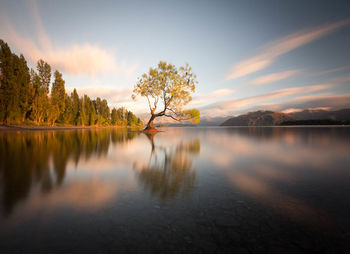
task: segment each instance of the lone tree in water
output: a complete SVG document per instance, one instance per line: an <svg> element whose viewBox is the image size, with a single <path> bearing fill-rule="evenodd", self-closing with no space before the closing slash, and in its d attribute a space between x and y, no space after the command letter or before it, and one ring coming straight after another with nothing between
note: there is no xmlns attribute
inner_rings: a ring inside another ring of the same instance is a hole
<svg viewBox="0 0 350 254"><path fill-rule="evenodd" d="M195 91L195 84L197 84L196 75L192 72L191 68L188 64L184 67L177 69L174 65L161 61L160 61L157 68L150 68L148 73L143 74L134 88L132 97L135 101L137 95L143 96L147 98L148 103L151 116L144 131L156 131L153 124L155 118L164 116L169 117L177 121L189 120L194 123L199 123L200 119L200 112L196 109L185 110L182 108L192 100L190 94ZM158 113L156 111L158 107Z"/></svg>

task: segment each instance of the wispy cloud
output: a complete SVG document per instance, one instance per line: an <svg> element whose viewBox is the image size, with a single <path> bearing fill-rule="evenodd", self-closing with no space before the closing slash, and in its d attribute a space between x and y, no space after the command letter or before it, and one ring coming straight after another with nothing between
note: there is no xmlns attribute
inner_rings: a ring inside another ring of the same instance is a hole
<svg viewBox="0 0 350 254"><path fill-rule="evenodd" d="M226 115L235 110L241 109L258 103L267 102L274 99L279 99L300 94L304 94L326 90L331 88L332 86L328 84L319 84L317 85L307 86L287 88L274 91L260 95L238 99L232 100L228 100L215 103L209 105L202 108L203 113L211 116L212 112L220 113L220 115Z"/></svg>
<svg viewBox="0 0 350 254"><path fill-rule="evenodd" d="M308 97L304 96L301 98L297 98L293 100L285 102L285 103L281 105L281 109L283 110L295 106L293 107L302 108L315 108L326 107L332 109L337 109L346 108L350 107L350 95L349 93L347 94L335 94L331 95L327 94L311 97L312 96Z"/></svg>
<svg viewBox="0 0 350 254"><path fill-rule="evenodd" d="M350 65L346 65L348 66L343 66L335 68L329 69L324 70L319 72L313 73L312 72L311 76L319 76L331 73L343 71L349 69L350 69Z"/></svg>
<svg viewBox="0 0 350 254"><path fill-rule="evenodd" d="M278 56L285 54L295 49L313 41L329 34L337 29L349 24L350 23L350 19L341 20L341 21L311 29L302 30L284 37L268 45L260 52L256 55L252 57L242 61L232 66L230 70L226 76L226 80L232 80L261 70L269 66L276 60Z"/></svg>
<svg viewBox="0 0 350 254"><path fill-rule="evenodd" d="M218 89L214 91L209 94L209 97L212 98L216 98L226 96L231 94L234 93L234 90L230 89Z"/></svg>
<svg viewBox="0 0 350 254"><path fill-rule="evenodd" d="M136 70L138 66L138 63L128 63L124 61L117 61L114 51L105 49L96 44L85 43L72 45L69 47L64 47L54 46L46 33L40 17L36 2L32 1L30 5L32 17L34 21L37 34L36 40L24 36L18 33L9 20L5 12L1 12L0 21L2 25L0 31L0 36L12 46L21 51L32 63L36 63L39 59L43 59L55 68L70 74L84 74L92 76L107 72L117 74L122 74L128 76L132 75Z"/></svg>
<svg viewBox="0 0 350 254"><path fill-rule="evenodd" d="M106 99L112 106L116 103L122 103L129 102L131 99L132 90L130 89L119 89L115 87L107 86L96 85L94 86L89 86L85 87L77 88L77 91L80 96L87 95L93 99L99 97L102 99ZM69 93L73 91L73 88L66 88L67 92Z"/></svg>
<svg viewBox="0 0 350 254"><path fill-rule="evenodd" d="M274 111L278 111L286 113L301 111L305 109L322 109L335 110L345 108L350 108L350 94L321 93L322 94L310 95L305 95L299 96L283 102L282 103L262 104L258 106L252 106L248 111L253 111L261 109L265 109Z"/></svg>
<svg viewBox="0 0 350 254"><path fill-rule="evenodd" d="M300 70L289 70L287 71L280 72L276 73L273 73L263 76L257 78L253 80L250 84L257 86L263 85L275 82L286 79L290 77L294 76L299 73L300 73Z"/></svg>
<svg viewBox="0 0 350 254"><path fill-rule="evenodd" d="M348 74L349 75L334 77L336 78L331 79L331 83L332 82L336 84L342 84L350 81L350 75Z"/></svg>
<svg viewBox="0 0 350 254"><path fill-rule="evenodd" d="M195 106L200 105L209 101L209 100L227 96L233 94L235 91L232 89L217 89L208 94L204 95L200 95L193 98L194 99L190 102L189 106Z"/></svg>
<svg viewBox="0 0 350 254"><path fill-rule="evenodd" d="M289 102L298 103L296 102L309 101L314 100L322 98L329 97L335 95L332 93L320 93L322 94L318 94L306 95L300 96L290 99Z"/></svg>

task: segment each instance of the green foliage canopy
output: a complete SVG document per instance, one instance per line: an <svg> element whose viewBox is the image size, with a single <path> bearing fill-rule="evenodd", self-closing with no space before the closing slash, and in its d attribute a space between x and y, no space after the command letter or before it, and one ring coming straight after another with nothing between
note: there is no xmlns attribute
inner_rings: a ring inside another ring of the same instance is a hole
<svg viewBox="0 0 350 254"><path fill-rule="evenodd" d="M132 98L134 99L139 95L143 97L146 97L151 115L151 117L146 128L153 128L153 120L157 117L164 116L169 117L177 121L189 120L195 123L198 123L200 118L200 113L197 109L184 110L184 106L188 104L192 100L191 93L195 92L195 86L198 82L195 75L192 71L191 67L187 64L183 67L177 68L173 65L162 61L161 60L156 68L150 68L149 72L142 75L134 87Z"/></svg>
<svg viewBox="0 0 350 254"><path fill-rule="evenodd" d="M72 125L107 126L111 125L126 126L142 126L142 121L132 113L123 108L113 109L113 120L107 100L99 98L92 100L86 95L80 98L75 88L69 97L65 90L65 82L61 73L57 69L54 73L54 80L51 85L52 68L48 63L41 59L37 62L36 71L28 68L27 63L23 55L18 56L10 51L10 47L4 41L0 40L0 124L17 124L52 125L59 124Z"/></svg>

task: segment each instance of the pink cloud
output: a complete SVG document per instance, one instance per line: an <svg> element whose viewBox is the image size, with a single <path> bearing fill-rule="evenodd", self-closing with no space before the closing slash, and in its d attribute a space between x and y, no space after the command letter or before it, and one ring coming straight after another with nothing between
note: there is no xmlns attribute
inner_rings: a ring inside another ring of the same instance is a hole
<svg viewBox="0 0 350 254"><path fill-rule="evenodd" d="M291 113L300 112L306 109L304 108L289 108L287 109L282 111L282 113L287 113L285 114ZM317 107L313 108L307 108L307 110L329 110L332 108L328 107Z"/></svg>
<svg viewBox="0 0 350 254"><path fill-rule="evenodd" d="M202 108L203 115L207 114L208 115L213 115L213 111L217 115L226 115L234 110L238 110L258 103L267 102L274 99L280 99L286 97L294 96L300 94L304 94L326 90L333 86L326 84L319 84L317 85L307 86L287 88L274 91L260 95L249 97L244 98L240 99L230 100L214 103Z"/></svg>
<svg viewBox="0 0 350 254"><path fill-rule="evenodd" d="M32 63L36 63L40 59L47 61L50 65L59 70L71 74L85 74L93 76L103 73L113 73L113 74L130 76L135 72L138 66L138 63L128 63L124 61L117 61L113 50L107 50L96 44L85 43L81 44L77 44L67 47L59 47L53 45L48 36L41 21L35 0L30 6L35 25L37 36L36 40L28 38L18 33L15 28L11 25L6 13L1 12L0 19L2 26L0 30L0 37L24 54Z"/></svg>
<svg viewBox="0 0 350 254"><path fill-rule="evenodd" d="M249 111L254 111L260 109L266 109L274 111L280 111L286 113L301 111L305 109L315 109L313 110L319 109L336 110L344 108L350 108L350 94L341 94L323 93L320 94L312 95L305 95L293 98L282 103L266 104L261 104L258 106L254 106L249 109Z"/></svg>
<svg viewBox="0 0 350 254"><path fill-rule="evenodd" d="M209 97L212 98L216 98L226 96L232 94L234 91L231 89L220 89L216 90L210 93Z"/></svg>
<svg viewBox="0 0 350 254"><path fill-rule="evenodd" d="M208 94L204 95L200 95L193 98L193 99L189 104L189 106L197 106L208 102L209 100L227 96L234 93L235 91L231 89L217 89Z"/></svg>

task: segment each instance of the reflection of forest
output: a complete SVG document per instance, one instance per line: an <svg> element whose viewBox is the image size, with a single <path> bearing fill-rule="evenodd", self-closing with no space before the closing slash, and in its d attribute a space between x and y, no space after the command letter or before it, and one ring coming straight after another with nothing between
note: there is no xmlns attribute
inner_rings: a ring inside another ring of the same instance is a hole
<svg viewBox="0 0 350 254"><path fill-rule="evenodd" d="M149 163L138 167L136 163L134 165L140 182L144 187L144 188L150 192L152 196L158 196L163 201L164 201L174 198L178 194L182 194L183 196L187 196L191 194L195 186L196 180L196 174L195 169L192 164L192 157L200 152L200 142L198 139L184 143L184 142L172 147L157 146L154 141L154 135L147 135L151 143L152 147Z"/></svg>
<svg viewBox="0 0 350 254"><path fill-rule="evenodd" d="M0 133L0 192L3 211L5 214L9 214L18 202L26 198L33 186L40 186L41 192L48 192L55 186L62 184L65 174L67 163L71 161L78 163L80 159L87 160L92 156L106 156L110 143L124 143L136 137L137 132L128 132L127 129L93 129L91 130L57 131L53 131L13 132Z"/></svg>

